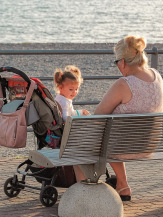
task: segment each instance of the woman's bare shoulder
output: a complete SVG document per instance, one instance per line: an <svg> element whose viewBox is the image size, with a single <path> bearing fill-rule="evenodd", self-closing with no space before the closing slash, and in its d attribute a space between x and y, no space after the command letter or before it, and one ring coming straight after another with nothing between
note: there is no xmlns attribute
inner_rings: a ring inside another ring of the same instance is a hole
<svg viewBox="0 0 163 217"><path fill-rule="evenodd" d="M117 79L113 85L113 87L116 87L117 89L117 87L121 89L121 88L128 87L128 85L125 79L123 78L119 78L118 81Z"/></svg>

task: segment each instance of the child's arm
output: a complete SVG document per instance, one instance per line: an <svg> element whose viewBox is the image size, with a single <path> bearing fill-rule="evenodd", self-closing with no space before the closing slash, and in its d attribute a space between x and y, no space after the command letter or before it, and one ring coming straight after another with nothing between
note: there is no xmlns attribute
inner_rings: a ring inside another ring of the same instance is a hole
<svg viewBox="0 0 163 217"><path fill-rule="evenodd" d="M75 115L79 116L82 116L91 115L90 112L86 111L88 110L82 109L84 110L74 110L74 114L73 115L77 116Z"/></svg>
<svg viewBox="0 0 163 217"><path fill-rule="evenodd" d="M86 116L86 115L90 115L92 114L88 111L84 109L83 111L83 115Z"/></svg>

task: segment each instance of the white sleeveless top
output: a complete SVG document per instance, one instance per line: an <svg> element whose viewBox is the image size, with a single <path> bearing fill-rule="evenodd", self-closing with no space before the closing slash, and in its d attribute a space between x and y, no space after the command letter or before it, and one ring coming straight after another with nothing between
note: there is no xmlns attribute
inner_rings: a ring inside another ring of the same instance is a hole
<svg viewBox="0 0 163 217"><path fill-rule="evenodd" d="M113 114L122 114L129 113L127 114L140 113L159 113L163 112L163 80L160 74L157 70L153 69L150 69L154 72L155 76L155 80L152 82L146 82L134 76L123 77L123 78L127 83L131 91L132 95L132 97L129 102L128 102L124 104L120 104L114 109Z"/></svg>

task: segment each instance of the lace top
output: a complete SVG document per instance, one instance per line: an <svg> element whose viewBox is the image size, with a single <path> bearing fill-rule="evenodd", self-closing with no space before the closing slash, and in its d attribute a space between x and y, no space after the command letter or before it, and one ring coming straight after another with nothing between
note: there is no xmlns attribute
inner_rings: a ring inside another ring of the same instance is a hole
<svg viewBox="0 0 163 217"><path fill-rule="evenodd" d="M150 69L154 72L155 76L155 80L152 82L146 82L134 76L123 77L123 78L127 83L131 91L132 95L132 97L130 101L124 104L120 104L114 109L113 114L122 114L126 113L130 114L135 113L156 113L163 112L163 82L162 78L160 74L157 70L153 69Z"/></svg>

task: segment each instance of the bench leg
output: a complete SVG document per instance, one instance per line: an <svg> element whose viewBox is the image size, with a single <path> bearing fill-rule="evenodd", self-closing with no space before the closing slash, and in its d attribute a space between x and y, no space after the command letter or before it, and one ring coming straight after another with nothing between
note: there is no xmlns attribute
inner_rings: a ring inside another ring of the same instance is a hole
<svg viewBox="0 0 163 217"><path fill-rule="evenodd" d="M79 165L79 167L84 175L87 182L92 183L97 183L101 175L105 174L106 170L106 167L102 168L101 168L94 164L90 164L92 165Z"/></svg>

